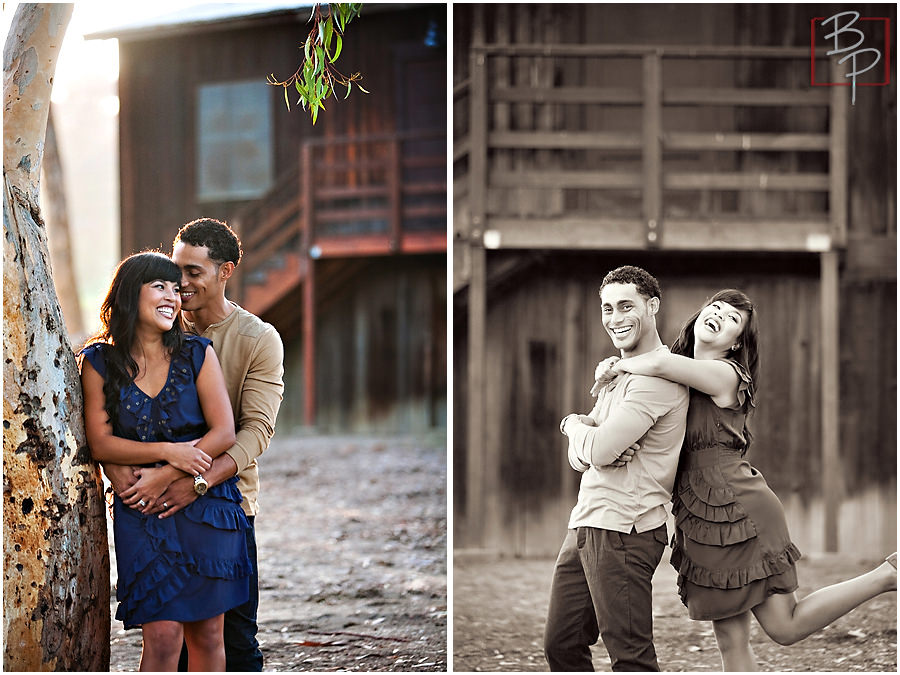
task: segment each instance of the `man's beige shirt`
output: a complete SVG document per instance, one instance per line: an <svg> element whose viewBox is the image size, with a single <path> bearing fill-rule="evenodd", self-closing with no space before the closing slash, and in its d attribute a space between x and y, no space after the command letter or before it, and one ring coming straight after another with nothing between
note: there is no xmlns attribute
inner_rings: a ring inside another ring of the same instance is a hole
<svg viewBox="0 0 900 675"><path fill-rule="evenodd" d="M590 415L598 426L592 426L579 422L570 425L569 455L570 465L583 473L577 502L570 516L569 528L586 526L628 533L634 527L638 533L658 527L666 521L665 504L671 500L680 451L685 432L689 396L687 387L659 378L625 373L617 378L611 388L603 388ZM620 467L609 466L635 440L641 442L631 461Z"/></svg>
<svg viewBox="0 0 900 675"><path fill-rule="evenodd" d="M274 433L276 418L283 396L283 344L275 328L232 302L234 309L225 319L208 327L201 335L211 340L221 365L234 414L237 442L226 452L237 464L238 487L243 497L242 507L247 515L255 516L258 511L259 481L257 459L268 446Z"/></svg>

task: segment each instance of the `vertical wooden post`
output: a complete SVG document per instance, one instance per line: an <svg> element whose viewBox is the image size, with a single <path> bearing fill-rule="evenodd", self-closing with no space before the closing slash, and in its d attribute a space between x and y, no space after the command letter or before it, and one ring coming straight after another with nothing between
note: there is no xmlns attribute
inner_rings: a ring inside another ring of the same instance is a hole
<svg viewBox="0 0 900 675"><path fill-rule="evenodd" d="M316 355L315 261L310 249L314 244L314 203L312 159L313 146L309 143L303 143L301 157L302 233L303 257L306 262L306 274L304 282L303 301L303 352L305 385L304 398L304 421L307 426L315 425L316 407Z"/></svg>
<svg viewBox="0 0 900 675"><path fill-rule="evenodd" d="M643 213L646 226L646 239L648 248L657 248L660 244L662 181L662 116L661 57L659 53L651 53L643 56Z"/></svg>
<svg viewBox="0 0 900 675"><path fill-rule="evenodd" d="M848 157L848 138L847 134L849 93L847 87L833 86L831 90L830 115L829 180L829 212L832 228L831 236L836 247L846 246L848 207L848 173L847 169ZM831 82L837 82L843 79L839 69L845 68L834 62Z"/></svg>
<svg viewBox="0 0 900 675"><path fill-rule="evenodd" d="M589 375L578 371L585 349L582 338L584 331L581 308L583 297L580 284L574 281L567 281L565 288L565 295L562 360L563 364L562 389L561 396L562 408L560 416L576 411L578 404L575 394L578 385L586 381ZM570 492L574 473L569 466L567 455L568 439L560 434L557 444L560 452L559 461L561 467L559 500L562 510L560 522L565 523L565 511L574 501Z"/></svg>
<svg viewBox="0 0 900 675"><path fill-rule="evenodd" d="M843 498L843 488L840 478L839 442L840 394L839 324L838 320L839 298L839 282L838 251L831 250L822 253L820 260L820 295L822 354L821 381L822 455L823 504L825 508L824 529L826 552L836 552L838 548L838 521L840 505Z"/></svg>
<svg viewBox="0 0 900 675"><path fill-rule="evenodd" d="M486 299L486 253L482 242L486 213L487 156L487 116L486 55L482 48L483 39L480 5L476 11L475 27L471 57L469 194L471 219L469 242L471 271L468 293L468 359L467 386L468 390L466 460L466 501L465 520L469 544L483 547L485 494L484 371L485 361Z"/></svg>
<svg viewBox="0 0 900 675"><path fill-rule="evenodd" d="M395 253L399 252L401 243L403 211L402 204L402 179L401 140L396 137L389 141L388 189L390 209L390 250Z"/></svg>

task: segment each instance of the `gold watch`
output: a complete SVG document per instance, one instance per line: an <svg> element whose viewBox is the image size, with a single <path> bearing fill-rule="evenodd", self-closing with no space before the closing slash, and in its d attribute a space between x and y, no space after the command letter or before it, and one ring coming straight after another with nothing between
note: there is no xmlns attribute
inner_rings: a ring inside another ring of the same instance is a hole
<svg viewBox="0 0 900 675"><path fill-rule="evenodd" d="M205 478L201 475L198 474L194 479L194 490L196 494L202 496L207 492L209 485Z"/></svg>

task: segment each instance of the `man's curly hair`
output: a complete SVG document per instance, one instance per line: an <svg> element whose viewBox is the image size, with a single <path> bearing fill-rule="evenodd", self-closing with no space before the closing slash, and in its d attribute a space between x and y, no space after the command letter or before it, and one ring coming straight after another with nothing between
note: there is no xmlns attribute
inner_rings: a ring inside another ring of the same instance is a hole
<svg viewBox="0 0 900 675"><path fill-rule="evenodd" d="M601 293L605 286L611 283L629 284L630 283L634 284L638 292L647 299L654 297L661 299L661 292L659 283L655 277L642 268L635 266L626 265L617 268L609 272L604 278L599 289Z"/></svg>
<svg viewBox="0 0 900 675"><path fill-rule="evenodd" d="M207 246L210 259L219 264L230 261L237 267L242 256L241 242L234 231L224 222L211 218L200 218L186 224L180 229L173 242L173 248L179 241L194 246Z"/></svg>

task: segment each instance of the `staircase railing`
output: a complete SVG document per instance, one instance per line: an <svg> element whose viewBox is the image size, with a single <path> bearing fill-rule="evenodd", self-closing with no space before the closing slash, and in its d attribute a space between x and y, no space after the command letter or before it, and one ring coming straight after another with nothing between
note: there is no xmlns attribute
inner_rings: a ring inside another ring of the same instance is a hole
<svg viewBox="0 0 900 675"><path fill-rule="evenodd" d="M301 146L297 169L285 174L268 194L233 217L232 223L241 235L244 253L236 288L242 298L249 285L265 283L266 276L281 265L286 255L314 258L446 250L446 130L440 129L306 140Z"/></svg>

